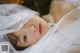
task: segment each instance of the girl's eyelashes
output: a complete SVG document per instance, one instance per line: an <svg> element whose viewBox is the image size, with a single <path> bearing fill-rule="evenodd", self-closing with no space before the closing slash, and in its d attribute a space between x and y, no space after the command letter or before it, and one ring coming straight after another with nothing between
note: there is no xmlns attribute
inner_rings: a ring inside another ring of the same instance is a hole
<svg viewBox="0 0 80 53"><path fill-rule="evenodd" d="M28 41L27 40L27 36L25 34L23 40L24 38L24 42Z"/></svg>

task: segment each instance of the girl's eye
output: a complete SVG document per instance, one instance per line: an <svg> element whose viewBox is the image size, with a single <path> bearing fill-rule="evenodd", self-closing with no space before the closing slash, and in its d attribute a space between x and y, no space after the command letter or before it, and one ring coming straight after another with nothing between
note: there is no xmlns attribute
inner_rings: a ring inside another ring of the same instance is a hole
<svg viewBox="0 0 80 53"><path fill-rule="evenodd" d="M24 34L24 40L26 43L27 38L26 34L25 36Z"/></svg>

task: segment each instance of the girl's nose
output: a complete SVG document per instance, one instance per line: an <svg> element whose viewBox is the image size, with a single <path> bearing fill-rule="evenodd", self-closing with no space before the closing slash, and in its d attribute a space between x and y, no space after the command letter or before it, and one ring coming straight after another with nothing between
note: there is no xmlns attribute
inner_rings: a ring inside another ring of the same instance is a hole
<svg viewBox="0 0 80 53"><path fill-rule="evenodd" d="M36 29L35 25L32 25L31 28L34 33L36 30Z"/></svg>

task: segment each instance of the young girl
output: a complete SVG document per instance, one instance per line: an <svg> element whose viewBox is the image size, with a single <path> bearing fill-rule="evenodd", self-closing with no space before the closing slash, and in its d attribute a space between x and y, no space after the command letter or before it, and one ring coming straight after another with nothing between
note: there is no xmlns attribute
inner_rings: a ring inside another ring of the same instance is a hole
<svg viewBox="0 0 80 53"><path fill-rule="evenodd" d="M40 17L38 16L32 16L31 19L24 24L23 27L20 28L18 31L8 34L9 41L11 42L12 45L15 47L16 50L22 50L36 43L41 39L41 37L43 37L48 31L51 28L48 26L48 23ZM54 7L56 7L56 10L54 10L55 12L52 13L56 13L57 12L57 14L54 14L54 16L56 15L56 16L59 16L59 15L62 16L63 14L65 14L65 13L58 14L58 13L60 13L59 8L55 6ZM68 5L68 7L65 8L65 9L67 8L67 10L66 11L69 11L75 8L75 6L72 5ZM64 10L63 9L64 9L64 6L61 4L61 6L63 6L63 8L61 9L62 11L61 12L64 12ZM61 17L58 17L56 19ZM49 19L50 17L48 17ZM61 7L60 8L61 8ZM66 13L67 13L67 12Z"/></svg>
<svg viewBox="0 0 80 53"><path fill-rule="evenodd" d="M11 32L9 32L8 36L9 40L17 50L21 50L25 49L25 48L30 46L38 42L35 47L33 47L31 51L29 51L30 53L34 51L34 53L39 53L37 52L42 53L51 53L49 52L54 53L62 53L60 52L66 53L64 52L69 51L68 48L69 50L69 46L73 46L71 44L75 43L73 44L76 45L76 40L80 39L78 37L78 35L75 39L74 33L76 36L77 34L80 35L76 32L80 32L76 30L80 30L75 27L76 25L75 26L76 20L80 21L75 17L78 17L80 12L78 12L80 9L77 9L73 11L67 15L63 16L65 17L64 20L62 18L63 22L60 22L61 25L60 26L58 24L60 24L58 23L57 25L56 23L55 28L53 27L49 32L50 32L49 34L45 32L48 32L49 29L48 26L47 22L41 18L37 16L33 15L32 14L28 12L28 13L27 17L26 14L27 12L25 11L23 12L24 11L18 12L20 13L15 15L17 15L17 16L11 15L15 17L14 18L12 18L17 21L15 22L20 24L20 25L17 25L22 27L18 27L19 29L16 30L18 31L15 30ZM57 26L58 26L60 27L57 28L61 29L62 29L62 30L55 33L54 33L56 30ZM41 36L42 38L45 34L46 33L48 35L47 38L44 38L45 40L41 39ZM17 19L17 17L18 15L22 16L20 17L16 20L15 18L16 17ZM20 23L18 20L20 19L21 23L21 24ZM17 28L16 26L14 26L15 24L12 26L16 27ZM76 28L73 30L71 29ZM79 23L76 24L79 25ZM40 41L39 41L40 39L42 40ZM25 12L25 16L24 13L24 12ZM9 27L8 29L10 29ZM14 29L13 27L12 29ZM78 42L79 44L79 41ZM65 45L67 46L64 46ZM72 47L71 48L72 50Z"/></svg>
<svg viewBox="0 0 80 53"><path fill-rule="evenodd" d="M26 48L27 47L31 46L32 45L38 41L39 41L40 38L49 30L47 22L38 16L33 16L28 22L23 25L23 27L21 27L21 29L15 32L8 34L8 37L13 46L18 50L22 50Z"/></svg>
<svg viewBox="0 0 80 53"><path fill-rule="evenodd" d="M4 8L3 7L5 8L1 10L2 13L0 15L4 16L2 17L4 18L0 18L1 22L1 26L2 25L0 30L3 31L1 30L5 31L5 34L7 34L7 36L10 42L16 50L23 50L23 49L32 45L38 41L39 41L39 39L51 28L47 25L49 24L43 19L37 15L38 13L27 8L23 6L16 4L5 4L0 6L2 7L0 8ZM3 27L4 24L5 27ZM9 32L6 32L7 30ZM2 24L3 22L3 26Z"/></svg>

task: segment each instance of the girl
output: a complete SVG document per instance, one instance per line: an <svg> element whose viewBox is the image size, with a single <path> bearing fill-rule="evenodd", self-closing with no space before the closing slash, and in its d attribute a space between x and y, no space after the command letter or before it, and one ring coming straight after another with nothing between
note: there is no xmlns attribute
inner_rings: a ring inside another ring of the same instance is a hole
<svg viewBox="0 0 80 53"><path fill-rule="evenodd" d="M2 13L0 15L4 16L1 18L0 17L1 23L2 27L1 25L1 30L6 31L4 30L8 31L7 30L10 32L2 33L5 34L7 33L7 36L10 42L15 48L17 50L23 50L23 49L32 45L38 41L39 41L39 40L50 28L48 25L48 24L45 20L38 16L38 13L27 8L23 6L16 4L5 4L0 6L2 7L0 8L5 8L1 10ZM5 23L2 25L2 22ZM5 26L4 28L3 25L6 25ZM7 26L6 24L7 22Z"/></svg>

